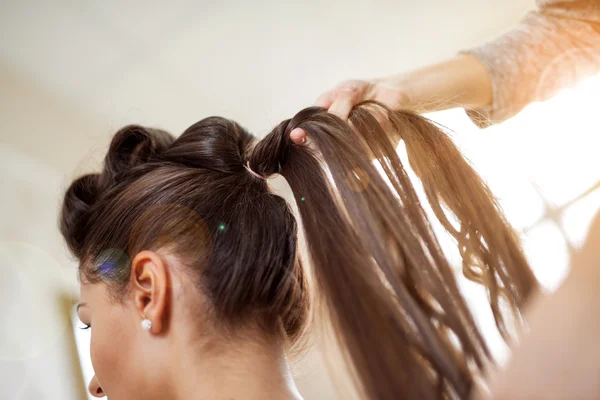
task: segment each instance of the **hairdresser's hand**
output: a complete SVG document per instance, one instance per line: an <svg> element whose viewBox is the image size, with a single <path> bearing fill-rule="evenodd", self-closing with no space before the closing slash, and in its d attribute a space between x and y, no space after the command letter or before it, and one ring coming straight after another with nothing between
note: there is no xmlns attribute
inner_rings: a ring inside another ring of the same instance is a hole
<svg viewBox="0 0 600 400"><path fill-rule="evenodd" d="M334 88L326 92L319 96L314 105L320 107L327 108L329 112L336 115L342 119L347 120L352 108L358 103L365 100L373 100L378 101L393 109L408 105L408 95L400 89L393 87L381 80L366 81L362 80L349 80L341 83ZM305 143L307 135L305 131L300 128L296 128L290 133L290 137L295 143L300 144Z"/></svg>
<svg viewBox="0 0 600 400"><path fill-rule="evenodd" d="M429 65L406 73L400 73L372 81L354 80L343 82L333 89L321 95L315 105L326 108L331 112L346 120L353 106L357 103L364 100L376 100L393 109L407 109L420 113L442 110L459 106L469 108L476 108L490 105L492 101L492 89L491 78L483 64L474 56L467 54L461 54L453 58L433 65ZM291 132L291 138L295 143L302 144L306 139L306 133L301 129L296 129Z"/></svg>

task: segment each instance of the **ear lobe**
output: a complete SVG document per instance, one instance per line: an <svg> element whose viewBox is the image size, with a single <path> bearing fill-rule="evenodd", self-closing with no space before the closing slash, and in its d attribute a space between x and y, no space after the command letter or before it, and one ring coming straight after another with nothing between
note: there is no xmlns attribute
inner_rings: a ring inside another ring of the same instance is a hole
<svg viewBox="0 0 600 400"><path fill-rule="evenodd" d="M134 258L131 265L130 283L135 306L140 315L140 321L146 318L152 322L151 332L156 333L161 332L166 316L166 305L168 297L169 277L165 264L162 259L156 252L145 250L138 253Z"/></svg>

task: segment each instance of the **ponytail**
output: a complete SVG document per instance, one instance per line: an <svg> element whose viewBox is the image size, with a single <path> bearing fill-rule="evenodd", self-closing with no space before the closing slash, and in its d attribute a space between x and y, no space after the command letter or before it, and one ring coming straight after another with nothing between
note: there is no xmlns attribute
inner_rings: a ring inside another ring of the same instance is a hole
<svg viewBox="0 0 600 400"><path fill-rule="evenodd" d="M482 372L491 359L489 351L460 292L452 270L440 247L428 218L395 148L398 140L404 139L412 168L420 179L435 216L457 241L463 257L463 270L466 277L485 286L499 330L508 339L504 316L500 311L500 298L504 299L519 321L520 311L536 282L519 247L516 235L502 215L489 190L442 131L427 119L407 111L391 111L378 103L366 102L355 107L347 123L320 108L307 108L290 120L284 121L254 147L249 160L250 168L263 176L279 172L288 181L297 202L317 283L328 305L338 340L355 373L359 389L368 399L394 399L467 398L472 387L474 374ZM297 126L305 130L318 151L291 143L289 133ZM460 224L457 229L448 221L455 217ZM376 169L373 160L378 160L382 173Z"/></svg>

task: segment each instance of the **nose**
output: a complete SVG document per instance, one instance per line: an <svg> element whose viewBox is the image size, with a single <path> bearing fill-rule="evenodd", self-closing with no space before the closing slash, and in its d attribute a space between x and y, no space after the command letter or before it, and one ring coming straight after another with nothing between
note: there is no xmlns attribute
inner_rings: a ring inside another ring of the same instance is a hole
<svg viewBox="0 0 600 400"><path fill-rule="evenodd" d="M91 395L95 397L101 398L106 396L99 383L95 375L94 375L89 384L88 389Z"/></svg>

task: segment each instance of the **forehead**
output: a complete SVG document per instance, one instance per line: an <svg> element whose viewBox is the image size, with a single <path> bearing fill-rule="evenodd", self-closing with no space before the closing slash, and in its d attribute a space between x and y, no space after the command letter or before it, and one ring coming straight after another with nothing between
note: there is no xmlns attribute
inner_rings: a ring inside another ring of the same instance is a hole
<svg viewBox="0 0 600 400"><path fill-rule="evenodd" d="M81 288L84 286L89 285L89 283L87 279L82 272L80 267L77 273L77 278L80 288Z"/></svg>
<svg viewBox="0 0 600 400"><path fill-rule="evenodd" d="M78 277L80 293L81 297L85 297L84 296L88 297L93 295L98 291L100 284L98 283L93 283L88 280L81 272L78 272Z"/></svg>
<svg viewBox="0 0 600 400"><path fill-rule="evenodd" d="M83 301L91 295L91 287L90 289L91 284L84 282L80 281L79 285L80 297L82 301Z"/></svg>
<svg viewBox="0 0 600 400"><path fill-rule="evenodd" d="M85 303L89 306L94 309L102 308L112 303L106 290L106 286L103 282L88 283L84 282L79 284L80 292L79 300L81 303Z"/></svg>

